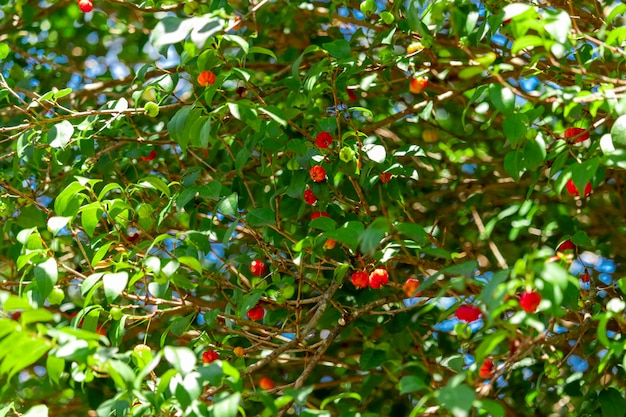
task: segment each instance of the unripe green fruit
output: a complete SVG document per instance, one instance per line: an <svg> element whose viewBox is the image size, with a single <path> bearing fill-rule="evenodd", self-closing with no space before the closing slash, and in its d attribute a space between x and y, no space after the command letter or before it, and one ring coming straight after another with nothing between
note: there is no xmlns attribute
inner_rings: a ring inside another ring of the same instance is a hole
<svg viewBox="0 0 626 417"><path fill-rule="evenodd" d="M467 323L457 323L454 328L455 332L459 338L464 339L468 339L472 336L472 331L470 327Z"/></svg>
<svg viewBox="0 0 626 417"><path fill-rule="evenodd" d="M133 351L135 353L142 355L146 353L151 352L151 348L148 346L144 344L136 344L138 345L134 346Z"/></svg>
<svg viewBox="0 0 626 417"><path fill-rule="evenodd" d="M352 161L354 158L355 152L349 147L345 146L339 151L339 156L342 161L347 163Z"/></svg>
<svg viewBox="0 0 626 417"><path fill-rule="evenodd" d="M360 11L366 15L369 15L376 12L377 8L375 0L365 0L360 3Z"/></svg>
<svg viewBox="0 0 626 417"><path fill-rule="evenodd" d="M123 311L120 308L114 307L110 309L110 315L113 320L119 321L124 315Z"/></svg>
<svg viewBox="0 0 626 417"><path fill-rule="evenodd" d="M387 11L384 11L380 13L380 17L384 23L389 25L393 23L395 19L392 13L391 13Z"/></svg>
<svg viewBox="0 0 626 417"><path fill-rule="evenodd" d="M61 304L65 297L64 291L60 288L59 287L55 287L48 296L48 302L52 305L57 305Z"/></svg>
<svg viewBox="0 0 626 417"><path fill-rule="evenodd" d="M144 110L149 117L154 117L158 116L159 112L159 106L155 103L151 101L147 102L144 106Z"/></svg>
<svg viewBox="0 0 626 417"><path fill-rule="evenodd" d="M133 352L131 357L133 361L139 368L143 369L153 358L152 351L150 347L144 344L138 344L133 348Z"/></svg>

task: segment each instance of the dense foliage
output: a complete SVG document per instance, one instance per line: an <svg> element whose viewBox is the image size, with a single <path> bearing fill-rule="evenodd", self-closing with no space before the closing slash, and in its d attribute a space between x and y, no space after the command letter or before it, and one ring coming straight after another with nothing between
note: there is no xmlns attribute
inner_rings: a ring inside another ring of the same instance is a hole
<svg viewBox="0 0 626 417"><path fill-rule="evenodd" d="M419 1L326 1L4 0L0 2L0 212L3 237L0 247L0 416L347 416L624 416L626 412L624 243L626 140L625 22L626 4L587 0L526 2L451 0Z"/></svg>

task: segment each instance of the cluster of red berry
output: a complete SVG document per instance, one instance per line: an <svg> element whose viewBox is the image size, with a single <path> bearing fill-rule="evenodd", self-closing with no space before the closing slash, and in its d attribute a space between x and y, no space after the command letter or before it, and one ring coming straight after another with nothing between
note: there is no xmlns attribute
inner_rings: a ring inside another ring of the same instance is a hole
<svg viewBox="0 0 626 417"><path fill-rule="evenodd" d="M576 127L570 127L565 130L564 134L564 138L567 142L576 144L584 141L590 137L589 129L580 128ZM580 196L580 193L573 180L570 178L566 184L566 189L569 194L576 196ZM584 197L590 196L592 189L592 185L589 181L585 186L583 193Z"/></svg>
<svg viewBox="0 0 626 417"><path fill-rule="evenodd" d="M563 139L569 143L574 144L580 143L590 138L590 133L589 129L577 127L570 127L565 130ZM557 251L562 253L569 250L576 251L576 246L569 238L558 245ZM566 189L569 194L578 197L581 195L579 190L571 177L566 184ZM588 271L586 267L580 278L583 283L586 283L590 282L591 278ZM588 181L583 190L583 196L588 197L592 191L592 183ZM558 259L558 255L554 258Z"/></svg>
<svg viewBox="0 0 626 417"><path fill-rule="evenodd" d="M266 264L262 260L256 259L251 262L250 267L250 272L254 275L258 277L262 277L265 275L267 268ZM265 315L265 311L263 307L258 303L257 305L248 310L247 315L250 320L258 321L263 319Z"/></svg>
<svg viewBox="0 0 626 417"><path fill-rule="evenodd" d="M209 86L214 84L216 80L216 75L211 71L205 70L201 72L197 78L197 81L200 86L205 87Z"/></svg>
<svg viewBox="0 0 626 417"><path fill-rule="evenodd" d="M93 9L93 4L92 0L78 0L78 6L82 12L83 12L87 13L92 11Z"/></svg>
<svg viewBox="0 0 626 417"><path fill-rule="evenodd" d="M355 287L359 289L369 287L373 289L379 289L383 286L387 284L389 280L389 276L387 270L383 268L376 268L369 274L365 271L357 271L353 273L351 277L351 281Z"/></svg>

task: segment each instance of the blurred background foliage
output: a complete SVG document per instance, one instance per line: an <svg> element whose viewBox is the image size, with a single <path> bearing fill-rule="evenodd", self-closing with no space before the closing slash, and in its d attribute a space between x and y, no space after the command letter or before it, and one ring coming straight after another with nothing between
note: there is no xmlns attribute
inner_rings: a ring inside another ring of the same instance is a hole
<svg viewBox="0 0 626 417"><path fill-rule="evenodd" d="M625 134L626 82L623 76L626 5L615 1L528 2L449 0L421 1L169 1L95 0L92 11L83 13L74 0L48 1L0 0L0 218L4 237L0 243L0 363L2 415L49 416L227 416L522 415L624 416L624 285L623 271ZM356 289L351 274L385 267L391 280L381 289ZM532 289L542 296L537 313L520 308L519 295ZM480 319L466 324L454 315L461 304L480 307ZM309 169L322 166L327 176L315 182ZM320 131L332 135L330 147L319 146ZM418 291L406 290L409 277L420 282ZM303 198L307 190L316 197L313 206Z"/></svg>

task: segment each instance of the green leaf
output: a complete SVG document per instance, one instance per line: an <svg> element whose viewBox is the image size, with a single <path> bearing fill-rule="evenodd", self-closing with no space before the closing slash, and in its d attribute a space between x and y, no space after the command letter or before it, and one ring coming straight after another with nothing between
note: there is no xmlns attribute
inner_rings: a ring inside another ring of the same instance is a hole
<svg viewBox="0 0 626 417"><path fill-rule="evenodd" d="M474 402L474 405L477 409L482 410L489 412L490 417L505 417L505 410L503 406L498 402L494 400L491 400L483 398Z"/></svg>
<svg viewBox="0 0 626 417"><path fill-rule="evenodd" d="M0 409L0 417L6 417L6 416L10 410L14 408L14 403L12 402Z"/></svg>
<svg viewBox="0 0 626 417"><path fill-rule="evenodd" d="M328 232L335 230L336 226L335 221L332 219L324 216L320 216L310 222L310 226L313 228Z"/></svg>
<svg viewBox="0 0 626 417"><path fill-rule="evenodd" d="M245 317L246 313L252 308L257 305L260 299L263 295L264 291L260 289L256 289L245 295L241 304L241 308L239 309L241 317Z"/></svg>
<svg viewBox="0 0 626 417"><path fill-rule="evenodd" d="M238 45L246 55L248 54L249 50L249 45L247 41L243 38L239 36L235 35L231 35L225 34L227 35L223 35L223 40L232 42Z"/></svg>
<svg viewBox="0 0 626 417"><path fill-rule="evenodd" d="M475 359L476 363L482 363L486 357L490 355L495 350L498 345L508 338L507 332L503 331L497 331L491 334L490 334L484 338L478 347L475 352Z"/></svg>
<svg viewBox="0 0 626 417"><path fill-rule="evenodd" d="M606 19L606 24L608 25L612 24L613 21L618 15L626 13L626 4L622 3L623 4L616 5L611 11ZM0 59L3 59L1 58L1 54L0 53Z"/></svg>
<svg viewBox="0 0 626 417"><path fill-rule="evenodd" d="M155 48L159 49L164 46L182 42L187 36L193 27L193 19L182 19L178 17L169 16L160 20L151 32L150 37Z"/></svg>
<svg viewBox="0 0 626 417"><path fill-rule="evenodd" d="M91 266L96 266L106 255L113 242L107 242L99 248L98 249L91 259Z"/></svg>
<svg viewBox="0 0 626 417"><path fill-rule="evenodd" d="M222 241L222 244L225 245L230 241L237 226L238 226L238 222L237 221L233 221L228 228L224 234Z"/></svg>
<svg viewBox="0 0 626 417"><path fill-rule="evenodd" d="M100 202L94 202L82 207L80 210L81 214L81 220L82 226L85 232L89 237L93 237L96 228L99 223L101 217L103 212Z"/></svg>
<svg viewBox="0 0 626 417"><path fill-rule="evenodd" d="M237 102L230 102L227 104L230 112L236 119L246 122L246 123L257 120L257 115L255 110L251 108L249 104L243 101L239 101Z"/></svg>
<svg viewBox="0 0 626 417"><path fill-rule="evenodd" d="M197 132L191 132L192 137L191 142L193 146L203 148L208 148L211 137L211 118L203 116L199 118L197 122L194 126L197 128Z"/></svg>
<svg viewBox="0 0 626 417"><path fill-rule="evenodd" d="M526 116L522 114L512 114L507 116L504 120L502 125L504 134L506 138L510 141L513 148L516 148L520 141L525 137L527 130L527 123L528 121Z"/></svg>
<svg viewBox="0 0 626 417"><path fill-rule="evenodd" d="M237 154L235 162L235 166L236 172L240 175L242 175L242 171L249 159L250 155L250 151L246 148L244 146Z"/></svg>
<svg viewBox="0 0 626 417"><path fill-rule="evenodd" d="M326 410L318 410L306 408L299 413L299 417L310 417L314 416L317 417L331 417L331 412Z"/></svg>
<svg viewBox="0 0 626 417"><path fill-rule="evenodd" d="M492 84L489 88L489 92L491 101L496 109L508 116L514 112L515 108L515 96L513 92L508 88L506 88L499 84Z"/></svg>
<svg viewBox="0 0 626 417"><path fill-rule="evenodd" d="M254 227L261 227L269 225L275 225L276 223L275 213L269 208L258 208L250 211L246 216L246 220L249 226Z"/></svg>
<svg viewBox="0 0 626 417"><path fill-rule="evenodd" d="M58 214L62 216L67 213L73 215L78 212L80 204L85 196L83 195L79 198L75 198L79 192L85 190L85 186L76 181L74 181L60 192L54 202L54 211Z"/></svg>
<svg viewBox="0 0 626 417"><path fill-rule="evenodd" d="M186 122L193 107L189 106L185 106L178 110L168 123L167 126L169 134L172 140L173 140L180 145L182 152L186 152L187 143L188 143L190 139L189 136L183 134Z"/></svg>
<svg viewBox="0 0 626 417"><path fill-rule="evenodd" d="M359 238L361 251L367 255L373 255L388 231L389 227L387 219L383 217L379 217L373 221Z"/></svg>
<svg viewBox="0 0 626 417"><path fill-rule="evenodd" d="M237 417L238 413L238 408L241 401L241 394L238 392L232 394L228 393L224 398L216 401L213 405L213 417Z"/></svg>
<svg viewBox="0 0 626 417"><path fill-rule="evenodd" d="M9 45L4 42L0 42L0 60L4 60L8 55L10 51Z"/></svg>
<svg viewBox="0 0 626 417"><path fill-rule="evenodd" d="M386 361L387 357L387 353L385 350L375 349L365 349L361 354L359 361L361 369L364 370L375 368L381 365Z"/></svg>
<svg viewBox="0 0 626 417"><path fill-rule="evenodd" d="M37 101L40 102L47 101L51 100L54 96L55 92L53 91L48 91L48 92L42 95Z"/></svg>
<svg viewBox="0 0 626 417"><path fill-rule="evenodd" d="M224 20L211 14L206 14L199 17L195 17L196 20L191 24L192 29L190 37L196 48L200 49L204 49L208 41L223 30L224 26Z"/></svg>
<svg viewBox="0 0 626 417"><path fill-rule="evenodd" d="M328 52L331 56L337 59L345 59L351 57L351 50L349 42L344 39L338 39L332 42L326 43L322 45Z"/></svg>
<svg viewBox="0 0 626 417"><path fill-rule="evenodd" d="M284 390L284 394L291 397L295 399L295 403L299 405L304 405L306 402L308 397L314 390L314 386L306 386L298 390L292 388L288 388Z"/></svg>
<svg viewBox="0 0 626 417"><path fill-rule="evenodd" d="M20 321L23 325L27 325L32 323L45 322L50 322L54 321L54 315L50 311L43 309L38 309L34 310L28 310L23 312L20 318Z"/></svg>
<svg viewBox="0 0 626 417"><path fill-rule="evenodd" d="M543 17L544 27L547 33L551 35L554 40L561 44L565 44L568 40L568 37L572 26L572 22L569 14L563 10L558 10L544 9Z"/></svg>
<svg viewBox="0 0 626 417"><path fill-rule="evenodd" d="M186 388L184 380L181 375L175 375L170 382L170 390L172 390L175 397L177 401L183 409L187 409L191 405L192 401L192 397L191 396L194 391L198 391L196 388L197 384L191 387L191 392ZM188 377L192 375L187 375Z"/></svg>
<svg viewBox="0 0 626 417"><path fill-rule="evenodd" d="M464 128L466 124L466 120L467 112L472 108L472 104L478 100L483 98L486 90L490 87L487 85L481 85L474 89L469 101L465 107L461 115L461 122Z"/></svg>
<svg viewBox="0 0 626 417"><path fill-rule="evenodd" d="M32 407L25 413L20 417L48 417L48 407L45 405L36 405Z"/></svg>
<svg viewBox="0 0 626 417"><path fill-rule="evenodd" d="M517 182L518 182L525 171L525 167L523 157L523 153L518 150L514 150L505 154L504 163L504 168L507 173Z"/></svg>
<svg viewBox="0 0 626 417"><path fill-rule="evenodd" d="M487 53L477 56L475 59L476 62L484 67L487 67L494 63L497 58L497 55L493 52L487 52Z"/></svg>
<svg viewBox="0 0 626 417"><path fill-rule="evenodd" d="M34 269L35 281L40 294L43 299L47 298L57 281L58 277L58 269L56 261L54 258L50 258L45 261L36 265Z"/></svg>
<svg viewBox="0 0 626 417"><path fill-rule="evenodd" d="M412 375L410 376L405 376L400 379L399 386L400 394L405 394L410 393L421 390L428 386L419 378L416 376Z"/></svg>
<svg viewBox="0 0 626 417"><path fill-rule="evenodd" d="M333 275L334 280L339 281L343 280L344 277L347 272L351 267L351 265L347 263L343 263L338 266L337 267L334 272Z"/></svg>
<svg viewBox="0 0 626 417"><path fill-rule="evenodd" d="M538 36L534 35L526 35L515 40L515 41L511 49L511 53L515 55L522 50L531 47L536 47L544 45L544 39Z"/></svg>
<svg viewBox="0 0 626 417"><path fill-rule="evenodd" d="M427 234L423 227L413 223L398 223L396 226L397 231L405 235L410 238L418 244L423 245L428 243Z"/></svg>
<svg viewBox="0 0 626 417"><path fill-rule="evenodd" d="M62 359L52 355L48 355L46 361L46 368L47 374L51 381L55 384L59 382L65 367L65 361Z"/></svg>
<svg viewBox="0 0 626 417"><path fill-rule="evenodd" d="M501 285L509 279L509 272L506 270L502 270L495 273L489 280L481 292L479 297L487 307L488 311L494 310L501 306L504 300L505 296L507 296L506 289Z"/></svg>
<svg viewBox="0 0 626 417"><path fill-rule="evenodd" d="M205 381L212 385L217 386L221 384L222 378L224 374L220 365L216 362L212 363L207 366L203 366L198 368L198 372L200 375L202 381Z"/></svg>
<svg viewBox="0 0 626 417"><path fill-rule="evenodd" d="M512 3L507 5L503 8L504 14L504 20L513 18L524 13L525 13L533 8L533 6L529 4L519 3Z"/></svg>
<svg viewBox="0 0 626 417"><path fill-rule="evenodd" d="M250 47L248 52L249 54L253 54L254 53L267 55L271 57L275 60L279 60L278 59L274 52L269 49L257 46L254 46Z"/></svg>
<svg viewBox="0 0 626 417"><path fill-rule="evenodd" d="M68 120L64 120L54 125L49 131L48 134L48 138L50 146L55 149L64 148L68 145L74 132L74 127Z"/></svg>
<svg viewBox="0 0 626 417"><path fill-rule="evenodd" d="M614 388L610 387L612 388L607 388L601 391L598 396L602 413L602 417L624 417L625 413L626 405L626 401L620 392Z"/></svg>
<svg viewBox="0 0 626 417"><path fill-rule="evenodd" d="M137 206L136 212L138 218L138 222L142 229L148 231L152 229L155 222L154 209L151 204L146 203L142 203Z"/></svg>
<svg viewBox="0 0 626 417"><path fill-rule="evenodd" d="M174 366L175 369L183 375L190 373L194 369L197 360L196 356L192 350L186 347L165 346L163 352L164 350L164 355L167 361Z"/></svg>
<svg viewBox="0 0 626 417"><path fill-rule="evenodd" d="M380 164L384 162L386 158L386 152L385 148L381 145L366 145L361 149L367 154L368 158L375 162Z"/></svg>
<svg viewBox="0 0 626 417"><path fill-rule="evenodd" d="M467 385L454 383L454 378L447 385L438 391L438 399L442 406L443 406L451 412L454 417L469 417L472 408L472 404L475 399L475 391Z"/></svg>
<svg viewBox="0 0 626 417"><path fill-rule="evenodd" d="M354 392L343 392L338 394L325 398L320 405L320 409L324 409L328 404L332 402L336 404L336 403L345 398L349 398L354 399L360 402L362 401L362 397L358 394Z"/></svg>
<svg viewBox="0 0 626 417"><path fill-rule="evenodd" d="M117 387L123 389L132 390L134 386L135 379L135 375L133 369L129 365L122 361L113 359L109 359L107 363L108 370Z"/></svg>
<svg viewBox="0 0 626 417"><path fill-rule="evenodd" d="M25 354L18 355L14 355L9 363L6 357L2 364L2 372L8 371L8 378L10 379L21 371L37 362L41 358L51 349L50 342L45 339L30 336L23 343L14 345L13 348L17 352L22 352Z"/></svg>
<svg viewBox="0 0 626 417"><path fill-rule="evenodd" d="M185 316L175 318L172 322L171 327L172 332L175 336L182 337L184 333L188 331L190 327L192 322L197 314L193 313Z"/></svg>
<svg viewBox="0 0 626 417"><path fill-rule="evenodd" d="M275 121L281 125L287 127L287 121L285 116L282 111L278 108L274 106L269 106L267 107L259 107L258 110L262 113L268 115L271 119Z"/></svg>
<svg viewBox="0 0 626 417"><path fill-rule="evenodd" d="M353 250L356 249L363 234L365 230L363 223L356 221L349 221L334 231L325 233L326 237L334 240L345 245Z"/></svg>
<svg viewBox="0 0 626 417"><path fill-rule="evenodd" d="M8 298L4 299L3 300L2 306L5 311L18 310L28 310L34 308L26 298L11 294Z"/></svg>
<svg viewBox="0 0 626 417"><path fill-rule="evenodd" d="M548 282L559 288L564 289L568 286L568 279L569 275L566 269L558 264L554 263L547 263L542 265L541 272L540 276L542 277L544 281ZM556 304L560 304L560 300L555 300Z"/></svg>
<svg viewBox="0 0 626 417"><path fill-rule="evenodd" d="M466 67L461 70L458 75L460 79L465 80L473 78L481 74L481 73L486 70L482 67L478 66L469 66L471 67Z"/></svg>
<svg viewBox="0 0 626 417"><path fill-rule="evenodd" d="M318 45L309 45L299 56L299 57L295 59L291 67L292 69L292 76L299 81L300 79L299 69L303 59L306 54L313 52L315 52L321 49Z"/></svg>
<svg viewBox="0 0 626 417"><path fill-rule="evenodd" d="M238 207L237 209L238 201L238 193L233 193L226 197L218 203L218 211L227 216L236 216L238 213Z"/></svg>
<svg viewBox="0 0 626 417"><path fill-rule="evenodd" d="M176 259L182 264L185 265L193 270L199 274L202 274L202 266L199 260L196 258L189 256L181 256Z"/></svg>
<svg viewBox="0 0 626 417"><path fill-rule="evenodd" d="M622 146L626 145L626 115L621 115L616 119L611 128L610 133L613 145L618 144L616 145Z"/></svg>
<svg viewBox="0 0 626 417"><path fill-rule="evenodd" d="M128 283L129 276L127 272L123 271L123 272L116 273L104 274L102 278L104 289L105 297L109 303L113 303L121 294L125 290Z"/></svg>
<svg viewBox="0 0 626 417"><path fill-rule="evenodd" d="M461 262L457 264L454 264L441 270L441 272L447 274L455 276L463 276L469 278L473 276L478 267L478 262L474 260L468 260L470 261Z"/></svg>
<svg viewBox="0 0 626 417"><path fill-rule="evenodd" d="M581 190L581 195L583 195L583 191L587 183L591 181L596 174L599 167L600 161L600 157L594 157L586 160L580 164L572 166L572 179L578 190Z"/></svg>
<svg viewBox="0 0 626 417"><path fill-rule="evenodd" d="M524 165L527 170L531 171L535 171L542 166L547 155L545 145L545 143L534 140L527 140L524 147L522 152L523 154Z"/></svg>
<svg viewBox="0 0 626 417"><path fill-rule="evenodd" d="M170 196L170 191L168 185L163 181L159 177L149 176L137 184L141 187L152 189L156 189L169 198Z"/></svg>
<svg viewBox="0 0 626 417"><path fill-rule="evenodd" d="M71 94L73 90L70 88L65 88L54 92L54 98L55 100Z"/></svg>
<svg viewBox="0 0 626 417"><path fill-rule="evenodd" d="M174 274L178 269L180 265L180 264L177 260L173 259L172 259L165 263L165 264L162 269L163 274L169 278L173 276Z"/></svg>
<svg viewBox="0 0 626 417"><path fill-rule="evenodd" d="M589 247L594 247L593 243L586 232L583 230L577 230L574 235L570 238L572 241L576 246Z"/></svg>
<svg viewBox="0 0 626 417"><path fill-rule="evenodd" d="M243 388L243 381L239 372L236 368L227 361L221 361L220 363L225 376L227 377L225 381L233 391L241 391Z"/></svg>
<svg viewBox="0 0 626 417"><path fill-rule="evenodd" d="M100 191L98 195L98 201L102 201L102 200L107 194L113 190L117 189L120 194L123 190L122 188L119 184L115 183L107 183Z"/></svg>
<svg viewBox="0 0 626 417"><path fill-rule="evenodd" d="M196 198L196 194L198 193L199 187L193 186L194 187L185 188L181 191L176 201L176 205L179 212L183 210L187 204Z"/></svg>

